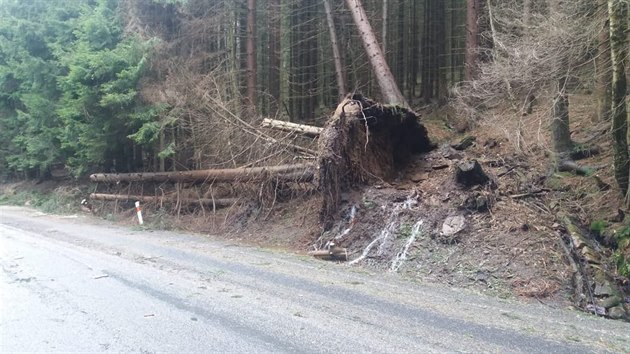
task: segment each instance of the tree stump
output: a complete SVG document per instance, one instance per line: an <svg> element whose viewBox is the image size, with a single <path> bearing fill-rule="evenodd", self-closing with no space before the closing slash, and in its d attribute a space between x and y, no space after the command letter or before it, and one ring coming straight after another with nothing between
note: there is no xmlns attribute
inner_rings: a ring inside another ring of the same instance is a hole
<svg viewBox="0 0 630 354"><path fill-rule="evenodd" d="M455 177L457 183L465 187L471 187L477 185L483 185L490 181L490 179L486 173L483 170L480 164L475 160L468 160L459 163L456 168Z"/></svg>

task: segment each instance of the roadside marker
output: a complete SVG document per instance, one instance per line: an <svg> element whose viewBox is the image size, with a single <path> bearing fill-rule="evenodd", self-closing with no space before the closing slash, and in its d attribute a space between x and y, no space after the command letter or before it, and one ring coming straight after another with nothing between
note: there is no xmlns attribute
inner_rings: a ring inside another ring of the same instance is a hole
<svg viewBox="0 0 630 354"><path fill-rule="evenodd" d="M139 201L136 201L135 204L136 209L139 223L141 225L143 225L143 221L142 212Z"/></svg>

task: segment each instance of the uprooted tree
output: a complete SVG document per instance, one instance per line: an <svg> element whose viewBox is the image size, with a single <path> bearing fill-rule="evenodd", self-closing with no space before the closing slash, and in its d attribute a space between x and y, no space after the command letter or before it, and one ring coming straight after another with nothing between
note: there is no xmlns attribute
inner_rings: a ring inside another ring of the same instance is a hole
<svg viewBox="0 0 630 354"><path fill-rule="evenodd" d="M346 4L350 11L380 88L382 96L387 105L379 104L358 94L350 94L341 102L321 133L319 140L319 175L318 186L323 198L319 219L324 230L328 230L333 226L341 199L341 193L349 188L375 180L391 180L412 154L431 150L433 146L424 127L419 121L419 117L409 109L409 105L397 85L366 15L360 0L346 0Z"/></svg>
<svg viewBox="0 0 630 354"><path fill-rule="evenodd" d="M342 101L320 135L319 142L319 179L318 183L322 198L322 207L320 211L320 221L325 231L333 225L338 210L342 192L354 186L377 180L391 180L399 169L404 166L412 154L430 151L433 147L425 127L420 123L417 114L406 108L379 104L355 93Z"/></svg>

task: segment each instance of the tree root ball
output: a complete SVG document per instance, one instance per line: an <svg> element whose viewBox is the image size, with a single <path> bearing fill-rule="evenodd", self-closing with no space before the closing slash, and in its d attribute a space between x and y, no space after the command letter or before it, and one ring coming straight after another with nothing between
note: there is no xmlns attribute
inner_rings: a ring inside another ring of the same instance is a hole
<svg viewBox="0 0 630 354"><path fill-rule="evenodd" d="M404 167L412 155L432 150L435 146L430 140L426 129L420 122L419 117L411 110L400 107L379 104L358 94L353 94L346 97L338 106L335 112L326 125L319 138L319 188L323 197L323 203L319 219L325 230L331 227L340 202L340 193L353 187L381 180L389 181L396 177L398 171Z"/></svg>

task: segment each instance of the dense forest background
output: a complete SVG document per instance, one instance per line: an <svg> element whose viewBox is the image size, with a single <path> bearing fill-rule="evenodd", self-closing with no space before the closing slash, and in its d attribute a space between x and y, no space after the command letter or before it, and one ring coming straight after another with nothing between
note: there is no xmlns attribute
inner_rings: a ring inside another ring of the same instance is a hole
<svg viewBox="0 0 630 354"><path fill-rule="evenodd" d="M98 0L51 1L47 0L17 1L1 0L0 36L0 162L3 176L37 177L56 167L65 166L76 176L99 170L111 171L189 169L232 163L224 146L229 127L216 125L212 117L219 115L237 115L249 123L251 112L242 108L253 100L258 115L312 124L322 124L345 92L339 92L329 29L324 4L318 0L268 0L255 2L255 73L247 67L248 5L245 1L190 0L186 1L143 0L136 1ZM379 33L392 70L401 89L411 102L418 104L447 99L449 87L463 80L466 3L462 0L454 1L366 1L365 6L373 26ZM351 17L342 2L331 1L331 12L348 91L360 91L367 96L379 97L379 91ZM255 76L253 95L248 90L248 77ZM217 139L220 149L212 151L211 147Z"/></svg>
<svg viewBox="0 0 630 354"><path fill-rule="evenodd" d="M252 165L259 161L277 162L308 157L309 148L287 152L297 138L262 134L257 128L263 116L321 126L344 94L356 91L377 99L383 98L348 6L353 2L310 0L37 0L22 1L0 0L0 176L4 178L44 177L60 167L79 177L94 171L154 171ZM411 106L417 109L450 105L456 113L477 124L486 111L501 102L526 114L534 102L548 98L555 154L564 163L574 147L569 135L568 94L589 91L600 106L592 122L610 121L612 116L625 116L626 86L619 81L626 76L628 1L488 0L367 0L361 1L399 88ZM627 119L617 119L615 134L617 180L624 192L628 185Z"/></svg>

